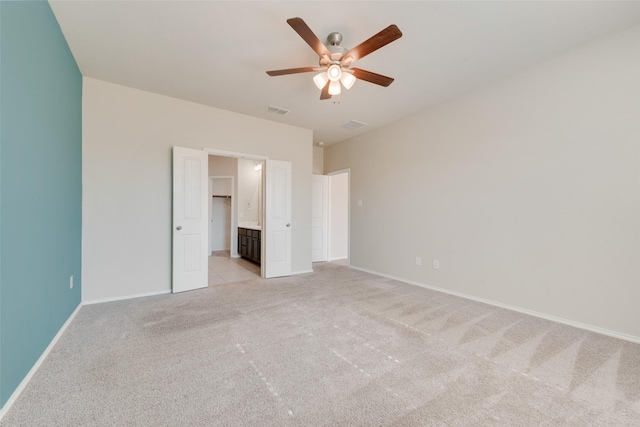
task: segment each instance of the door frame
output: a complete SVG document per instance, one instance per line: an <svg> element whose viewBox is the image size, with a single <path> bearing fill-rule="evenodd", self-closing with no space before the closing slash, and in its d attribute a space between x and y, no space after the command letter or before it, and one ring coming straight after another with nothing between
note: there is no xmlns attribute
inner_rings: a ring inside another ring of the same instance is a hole
<svg viewBox="0 0 640 427"><path fill-rule="evenodd" d="M208 156L211 155L241 159L244 159L263 162L263 166L269 158L267 156L229 151L205 147L202 149ZM231 242L231 255L233 255L235 247L235 255L237 256L238 252L237 243L237 222L234 228L234 206L237 201L237 193L234 201L232 201ZM265 197L263 196L261 202L262 216L261 223L263 229L266 228L265 219ZM264 257L266 253L266 239L262 238L261 241L261 256ZM262 190L264 196L265 184L265 166L262 169ZM261 271L260 275L263 279L265 276L265 262L261 262ZM236 193L236 189L234 187L234 194Z"/></svg>

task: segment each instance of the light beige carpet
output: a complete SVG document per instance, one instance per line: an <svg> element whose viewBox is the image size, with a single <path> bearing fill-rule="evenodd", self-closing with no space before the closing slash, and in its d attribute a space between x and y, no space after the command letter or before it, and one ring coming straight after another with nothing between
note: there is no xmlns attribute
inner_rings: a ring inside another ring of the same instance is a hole
<svg viewBox="0 0 640 427"><path fill-rule="evenodd" d="M634 344L330 264L315 265L316 273L285 278L225 284L183 294L152 297L83 307L38 372L3 421L2 426L147 425L166 426L337 426L479 426L490 425L529 426L636 426L640 425L640 345Z"/></svg>

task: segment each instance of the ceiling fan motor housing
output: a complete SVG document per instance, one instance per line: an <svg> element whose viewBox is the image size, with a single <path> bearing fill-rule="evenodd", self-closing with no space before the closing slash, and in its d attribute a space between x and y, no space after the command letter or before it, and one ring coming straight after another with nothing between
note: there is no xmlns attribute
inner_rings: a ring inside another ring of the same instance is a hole
<svg viewBox="0 0 640 427"><path fill-rule="evenodd" d="M333 32L328 35L326 48L331 54L331 61L340 61L344 55L348 50L340 45L342 38L342 34L338 32ZM323 61L324 58L320 58L320 65L328 65L326 60Z"/></svg>
<svg viewBox="0 0 640 427"><path fill-rule="evenodd" d="M342 34L338 32L333 32L328 35L327 40L330 46L339 46L343 38Z"/></svg>

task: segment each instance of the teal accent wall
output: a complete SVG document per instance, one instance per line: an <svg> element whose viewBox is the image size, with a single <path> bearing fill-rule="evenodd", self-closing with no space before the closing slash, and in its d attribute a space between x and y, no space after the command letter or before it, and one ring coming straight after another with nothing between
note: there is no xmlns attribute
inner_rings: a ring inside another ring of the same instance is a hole
<svg viewBox="0 0 640 427"><path fill-rule="evenodd" d="M81 290L82 155L82 76L47 1L0 1L0 277L0 408L4 405L63 325L80 303ZM70 275L74 275L74 289L69 288Z"/></svg>

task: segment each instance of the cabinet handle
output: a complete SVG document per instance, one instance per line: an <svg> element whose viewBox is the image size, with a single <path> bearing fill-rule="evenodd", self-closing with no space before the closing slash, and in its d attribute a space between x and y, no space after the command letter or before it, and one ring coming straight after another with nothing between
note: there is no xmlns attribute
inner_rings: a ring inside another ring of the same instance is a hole
<svg viewBox="0 0 640 427"><path fill-rule="evenodd" d="M287 222L286 227L290 227L290 223L288 223Z"/></svg>
<svg viewBox="0 0 640 427"><path fill-rule="evenodd" d="M183 228L181 226L177 226L176 229L177 230L179 231Z"/></svg>

